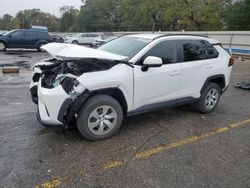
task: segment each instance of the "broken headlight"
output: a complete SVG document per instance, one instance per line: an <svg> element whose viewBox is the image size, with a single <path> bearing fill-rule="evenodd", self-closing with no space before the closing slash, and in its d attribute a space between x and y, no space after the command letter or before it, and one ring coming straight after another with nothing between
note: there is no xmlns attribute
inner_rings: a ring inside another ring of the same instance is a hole
<svg viewBox="0 0 250 188"><path fill-rule="evenodd" d="M68 77L64 77L64 79L60 82L62 87L66 93L70 95L70 96L73 100L77 97L86 89L76 78Z"/></svg>

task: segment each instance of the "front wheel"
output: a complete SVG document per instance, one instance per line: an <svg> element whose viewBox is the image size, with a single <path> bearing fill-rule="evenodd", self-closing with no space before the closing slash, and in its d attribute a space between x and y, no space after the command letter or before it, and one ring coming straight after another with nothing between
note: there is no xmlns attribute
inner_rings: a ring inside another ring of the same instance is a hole
<svg viewBox="0 0 250 188"><path fill-rule="evenodd" d="M4 42L0 41L0 51L5 51L6 49L6 44Z"/></svg>
<svg viewBox="0 0 250 188"><path fill-rule="evenodd" d="M201 94L201 96L199 100L196 105L196 108L199 112L204 113L209 113L213 112L216 108L219 102L221 93L221 89L217 84L210 82L206 87Z"/></svg>
<svg viewBox="0 0 250 188"><path fill-rule="evenodd" d="M121 105L113 98L109 96L105 95L98 95L91 97L82 107L77 117L77 126L80 132L86 139L94 141L106 139L112 137L120 128L122 123L123 117L123 111Z"/></svg>
<svg viewBox="0 0 250 188"><path fill-rule="evenodd" d="M73 42L72 40L72 44L79 45L78 41L74 40Z"/></svg>

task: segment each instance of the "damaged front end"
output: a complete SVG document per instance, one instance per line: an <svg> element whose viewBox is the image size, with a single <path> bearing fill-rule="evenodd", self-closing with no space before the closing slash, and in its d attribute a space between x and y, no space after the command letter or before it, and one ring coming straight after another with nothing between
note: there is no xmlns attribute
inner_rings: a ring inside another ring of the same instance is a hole
<svg viewBox="0 0 250 188"><path fill-rule="evenodd" d="M86 73L109 70L114 66L120 63L125 63L132 67L128 62L124 61L127 57L100 50L83 47L78 45L50 43L42 47L42 49L48 52L53 58L36 64L33 69L34 71L30 86L30 89L33 101L38 104L38 114L37 118L42 124L51 125L62 125L68 126L69 122L74 118L80 106L88 95L88 91L82 82L81 76Z"/></svg>
<svg viewBox="0 0 250 188"><path fill-rule="evenodd" d="M80 83L77 79L85 73L101 71L105 71L110 69L119 63L119 61L111 60L105 60L90 58L87 59L68 60L66 61L56 60L52 59L53 63L46 65L36 65L41 70L39 83L38 90L38 105L40 109L46 112L44 116L46 116L45 118L39 117L40 122L45 124L47 123L42 120L47 118L56 119L55 121L59 122L67 127L71 121L75 116L82 103L86 100L88 96L89 91L85 88L84 83ZM60 105L57 104L54 106L49 103L60 101ZM58 91L59 87L63 89L63 93L62 94ZM56 105L59 108L55 108Z"/></svg>

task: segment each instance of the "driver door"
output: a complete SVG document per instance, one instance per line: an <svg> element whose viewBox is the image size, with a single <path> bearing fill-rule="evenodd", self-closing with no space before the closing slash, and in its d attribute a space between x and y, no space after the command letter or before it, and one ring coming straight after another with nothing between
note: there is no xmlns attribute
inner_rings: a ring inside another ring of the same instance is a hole
<svg viewBox="0 0 250 188"><path fill-rule="evenodd" d="M24 30L19 30L15 31L9 34L8 37L9 37L8 41L9 47L14 48L24 47L25 46L24 43Z"/></svg>
<svg viewBox="0 0 250 188"><path fill-rule="evenodd" d="M175 105L176 100L179 96L179 85L181 73L181 66L178 62L179 60L177 46L177 41L173 40L168 40L160 43L155 46L147 52L134 68L134 109L140 111L145 111L163 106ZM149 71L143 72L141 69L144 59L149 56L154 56L162 58L164 64L160 67L152 67L147 70Z"/></svg>

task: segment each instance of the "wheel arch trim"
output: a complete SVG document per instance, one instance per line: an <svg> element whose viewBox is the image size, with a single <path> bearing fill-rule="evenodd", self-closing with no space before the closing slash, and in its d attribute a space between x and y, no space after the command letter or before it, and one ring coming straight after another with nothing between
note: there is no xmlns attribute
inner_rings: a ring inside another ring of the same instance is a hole
<svg viewBox="0 0 250 188"><path fill-rule="evenodd" d="M117 100L118 102L121 106L123 110L124 115L128 114L127 113L127 108L128 108L126 99L122 91L117 87L112 87L114 88L108 88L96 90L91 91L87 90L80 95L76 100L72 100L70 97L65 100L60 109L58 115L57 119L61 122L66 126L68 126L71 121L82 106L90 97L100 94L105 94L110 96ZM117 97L121 97L122 98L117 98ZM122 101L120 100L118 99L122 99Z"/></svg>
<svg viewBox="0 0 250 188"><path fill-rule="evenodd" d="M200 92L202 93L205 89L207 85L209 82L214 82L212 81L218 79L216 80L221 79L222 79L222 85L219 85L221 88L222 91L225 87L226 89L226 82L225 75L221 74L217 74L219 75L216 75L208 77L204 83ZM215 81L214 83L216 83Z"/></svg>

